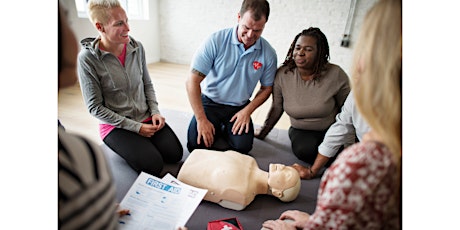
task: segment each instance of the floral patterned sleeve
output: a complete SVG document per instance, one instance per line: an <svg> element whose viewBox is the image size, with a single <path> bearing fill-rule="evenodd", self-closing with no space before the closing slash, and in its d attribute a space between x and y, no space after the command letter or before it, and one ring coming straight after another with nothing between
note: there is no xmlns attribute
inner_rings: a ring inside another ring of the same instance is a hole
<svg viewBox="0 0 460 230"><path fill-rule="evenodd" d="M397 168L395 163L392 159L392 154L384 145L374 142L361 142L349 147L341 153L322 178L319 190L316 209L303 229L399 229L399 205L396 201L399 190L395 182L398 178L396 172Z"/></svg>

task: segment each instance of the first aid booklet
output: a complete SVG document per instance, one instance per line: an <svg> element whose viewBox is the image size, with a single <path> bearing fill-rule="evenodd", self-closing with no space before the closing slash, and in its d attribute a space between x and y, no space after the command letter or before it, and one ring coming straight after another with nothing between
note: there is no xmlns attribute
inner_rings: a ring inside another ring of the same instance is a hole
<svg viewBox="0 0 460 230"><path fill-rule="evenodd" d="M119 229L123 230L144 229L142 230L153 229L176 230L179 226L184 226L206 194L207 190L194 187L181 182L168 173L161 179L141 171L141 173L138 177L120 203L120 209L127 209L131 212L119 219Z"/></svg>

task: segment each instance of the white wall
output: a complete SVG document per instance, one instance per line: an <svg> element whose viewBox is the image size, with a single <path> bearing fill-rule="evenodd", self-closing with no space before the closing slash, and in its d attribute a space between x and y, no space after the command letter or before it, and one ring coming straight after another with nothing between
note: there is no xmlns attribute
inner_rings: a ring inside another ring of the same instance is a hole
<svg viewBox="0 0 460 230"><path fill-rule="evenodd" d="M160 61L160 54L159 17L158 11L159 5L159 0L148 0L149 8L149 20L129 20L130 30L130 35L143 43L146 53L146 62L151 63ZM68 9L68 18L78 40L79 41L87 37L96 37L98 34L97 30L93 27L88 18L78 18L77 15L75 1L73 0L60 0L63 5Z"/></svg>
<svg viewBox="0 0 460 230"><path fill-rule="evenodd" d="M146 58L148 63L162 61L189 65L193 54L198 46L210 33L223 28L234 26L237 22L237 14L241 5L241 1L229 0L149 0L150 20L146 21L134 20L129 21L131 30L130 34L144 44L146 51ZM296 34L309 27L319 27L327 37L330 46L331 62L340 65L349 75L350 71L353 48L364 16L367 11L377 0L357 0L351 31L351 39L350 46L346 48L340 46L342 36L345 31L346 23L350 7L351 0L269 0L271 11L268 22L262 36L270 42L278 54L278 64L280 65L285 57L291 43ZM74 0L61 0L69 10L69 19L78 39L90 36L96 36L97 32L92 26L87 18L77 18L76 13L76 8Z"/></svg>
<svg viewBox="0 0 460 230"><path fill-rule="evenodd" d="M285 57L290 45L296 34L312 26L320 28L328 39L331 57L330 61L339 65L348 73L350 73L353 45L356 40L363 17L367 11L377 0L357 0L355 12L351 29L351 39L350 46L346 48L340 46L342 36L345 31L346 23L350 7L351 0L269 0L271 10L269 18L262 36L270 42L277 52L279 66ZM197 1L181 0L160 0L160 27L161 61L185 64L190 64L194 52L204 38L216 30L234 26L237 22L237 15L241 5L241 1L221 0L201 0Z"/></svg>

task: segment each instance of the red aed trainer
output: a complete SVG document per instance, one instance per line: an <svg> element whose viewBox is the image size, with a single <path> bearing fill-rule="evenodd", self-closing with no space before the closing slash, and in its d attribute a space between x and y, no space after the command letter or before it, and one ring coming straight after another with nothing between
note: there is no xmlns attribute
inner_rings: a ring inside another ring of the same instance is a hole
<svg viewBox="0 0 460 230"><path fill-rule="evenodd" d="M234 218L230 218L218 220L216 220L208 222L207 229L208 230L243 230L243 228L239 222L236 217Z"/></svg>

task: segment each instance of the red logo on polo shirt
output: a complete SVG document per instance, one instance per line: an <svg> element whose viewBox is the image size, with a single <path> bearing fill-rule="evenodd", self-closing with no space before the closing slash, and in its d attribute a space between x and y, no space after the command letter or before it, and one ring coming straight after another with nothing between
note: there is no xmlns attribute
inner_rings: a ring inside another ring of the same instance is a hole
<svg viewBox="0 0 460 230"><path fill-rule="evenodd" d="M262 63L258 62L259 61L254 61L253 64L254 69L257 70L261 68L262 67Z"/></svg>

